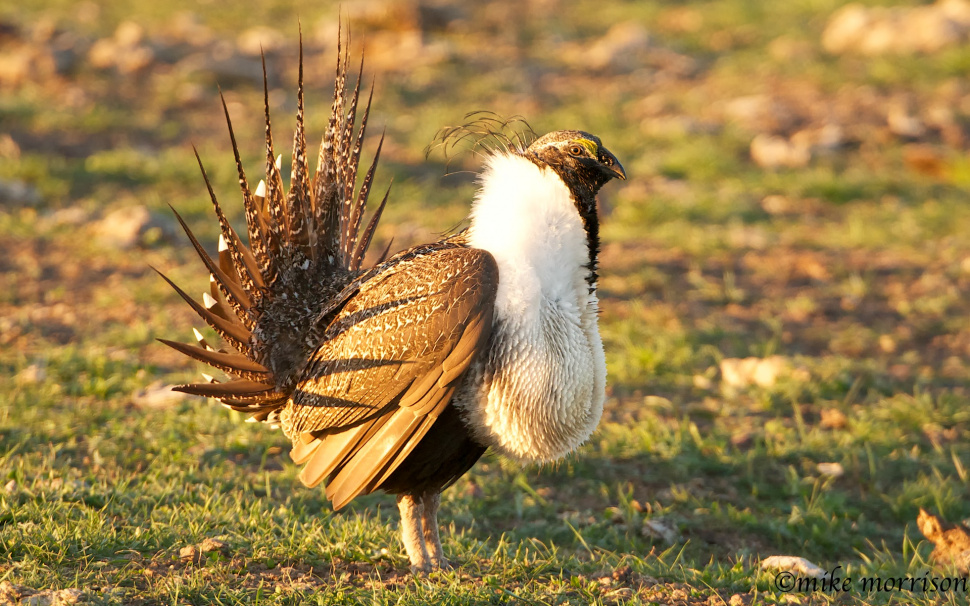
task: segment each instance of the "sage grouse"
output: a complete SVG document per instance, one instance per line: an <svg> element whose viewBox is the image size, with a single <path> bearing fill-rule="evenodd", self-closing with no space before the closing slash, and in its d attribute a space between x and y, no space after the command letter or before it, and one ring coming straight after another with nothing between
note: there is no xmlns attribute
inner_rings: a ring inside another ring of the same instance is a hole
<svg viewBox="0 0 970 606"><path fill-rule="evenodd" d="M210 289L200 304L165 278L225 343L225 348L214 347L195 330L198 345L162 341L180 352L227 373L231 379L176 387L182 392L215 398L255 420L280 426L293 445L291 459L304 466L299 478L310 487L326 482L326 495L338 509L359 495L381 490L397 495L404 544L414 570L446 566L436 523L441 491L467 472L488 448L519 461L551 461L566 455L587 439L600 420L605 393L605 360L597 323L598 190L612 178L626 178L622 166L597 137L581 131L556 131L534 140L525 150L514 146L488 156L467 229L444 239L405 250L364 270L361 264L388 196L361 230L381 146L357 189L358 167L371 98L355 133L361 78L351 92L346 88L348 53L338 54L333 110L320 149L315 173L310 173L304 124L302 49L290 185L285 190L266 109L266 179L251 189L229 124L246 216L248 247L228 222L199 161L222 232L217 257L212 259L179 216L178 220L210 273Z"/></svg>

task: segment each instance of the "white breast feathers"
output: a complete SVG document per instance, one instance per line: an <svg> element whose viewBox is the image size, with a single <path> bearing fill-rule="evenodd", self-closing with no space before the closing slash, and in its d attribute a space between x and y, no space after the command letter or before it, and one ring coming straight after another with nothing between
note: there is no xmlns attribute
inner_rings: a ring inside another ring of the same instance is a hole
<svg viewBox="0 0 970 606"><path fill-rule="evenodd" d="M585 229L568 189L556 173L517 155L498 154L489 160L472 210L469 239L472 246L490 251L498 263L499 275L493 334L488 355L475 366L456 399L477 439L504 454L525 461L553 461L572 451L588 438L600 420L605 393L605 360L597 324L597 300L585 281L589 259Z"/></svg>

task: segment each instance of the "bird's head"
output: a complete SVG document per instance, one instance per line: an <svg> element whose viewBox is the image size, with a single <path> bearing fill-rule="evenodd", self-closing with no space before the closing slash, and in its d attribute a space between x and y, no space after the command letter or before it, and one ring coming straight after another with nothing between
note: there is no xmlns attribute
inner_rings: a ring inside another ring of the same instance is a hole
<svg viewBox="0 0 970 606"><path fill-rule="evenodd" d="M540 166L547 166L556 172L574 194L580 197L595 195L601 187L614 178L626 179L625 171L615 155L605 148L597 136L581 131L563 130L549 133L535 140L526 150L524 155Z"/></svg>

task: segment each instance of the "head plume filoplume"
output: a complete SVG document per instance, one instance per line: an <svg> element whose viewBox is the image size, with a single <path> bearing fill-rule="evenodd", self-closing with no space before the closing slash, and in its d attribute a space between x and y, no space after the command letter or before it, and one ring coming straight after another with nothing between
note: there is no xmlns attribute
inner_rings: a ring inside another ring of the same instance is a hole
<svg viewBox="0 0 970 606"><path fill-rule="evenodd" d="M425 150L426 157L436 150L440 148L449 167L454 159L467 152L483 155L488 155L499 152L523 154L530 144L540 137L521 115L503 117L493 112L483 110L466 114L464 123L457 126L448 126L440 128Z"/></svg>

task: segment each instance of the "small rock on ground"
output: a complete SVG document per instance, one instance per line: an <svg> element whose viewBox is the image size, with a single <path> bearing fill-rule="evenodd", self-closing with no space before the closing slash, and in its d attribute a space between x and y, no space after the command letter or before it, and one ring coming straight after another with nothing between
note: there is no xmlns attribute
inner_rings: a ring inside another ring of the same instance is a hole
<svg viewBox="0 0 970 606"><path fill-rule="evenodd" d="M74 588L59 590L46 590L38 592L29 588L12 584L8 581L2 581L0 585L0 606L14 605L23 606L66 606L80 603L84 597L84 591Z"/></svg>
<svg viewBox="0 0 970 606"><path fill-rule="evenodd" d="M21 181L9 180L11 181L0 180L0 204L4 203L13 206L37 206L42 200L40 193L37 189Z"/></svg>
<svg viewBox="0 0 970 606"><path fill-rule="evenodd" d="M206 538L199 544L199 548L203 554L215 551L219 551L224 553L228 553L229 548L228 544L221 540L210 538Z"/></svg>
<svg viewBox="0 0 970 606"><path fill-rule="evenodd" d="M162 408L176 404L186 400L190 396L181 392L173 391L173 386L164 384L161 381L157 381L132 394L132 403L141 408Z"/></svg>
<svg viewBox="0 0 970 606"><path fill-rule="evenodd" d="M131 206L112 211L96 224L96 233L99 240L105 245L123 249L128 249L143 244L149 244L158 239L170 237L174 232L170 222L166 222L143 206Z"/></svg>
<svg viewBox="0 0 970 606"><path fill-rule="evenodd" d="M769 570L791 571L806 577L823 578L828 574L823 568L804 558L796 556L788 556L777 555L770 556L761 561L760 566L762 570L771 569Z"/></svg>

